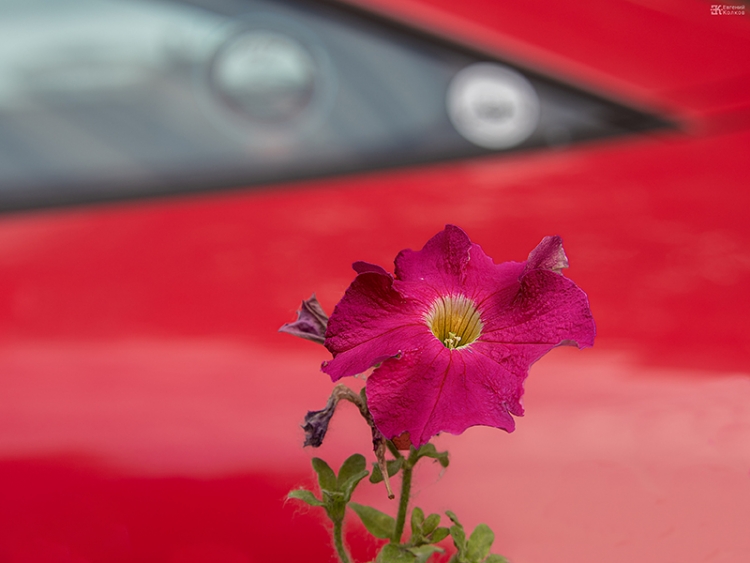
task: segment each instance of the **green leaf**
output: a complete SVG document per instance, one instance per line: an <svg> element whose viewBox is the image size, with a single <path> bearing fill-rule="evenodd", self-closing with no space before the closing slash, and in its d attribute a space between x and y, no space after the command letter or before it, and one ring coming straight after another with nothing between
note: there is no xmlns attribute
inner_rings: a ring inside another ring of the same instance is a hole
<svg viewBox="0 0 750 563"><path fill-rule="evenodd" d="M494 532L485 524L479 524L472 533L469 539L466 556L470 563L480 563L489 555L491 547L494 541Z"/></svg>
<svg viewBox="0 0 750 563"><path fill-rule="evenodd" d="M405 457L398 457L397 459L387 461L387 466L388 476L392 477L398 473L401 469L405 460Z"/></svg>
<svg viewBox="0 0 750 563"><path fill-rule="evenodd" d="M333 492L337 491L337 479L335 474L328 464L323 460L319 458L312 458L312 466L318 475L318 479L321 490Z"/></svg>
<svg viewBox="0 0 750 563"><path fill-rule="evenodd" d="M427 443L418 448L417 455L420 457L436 457L438 453L433 443Z"/></svg>
<svg viewBox="0 0 750 563"><path fill-rule="evenodd" d="M455 525L461 526L461 525L456 515L451 511L446 511L446 514Z"/></svg>
<svg viewBox="0 0 750 563"><path fill-rule="evenodd" d="M366 461L364 456L360 454L354 454L346 459L343 463L339 471L337 482L337 489L341 491L345 490L345 485L348 480L354 476L366 470Z"/></svg>
<svg viewBox="0 0 750 563"><path fill-rule="evenodd" d="M325 505L326 511L330 519L334 522L343 522L346 510L347 502L345 501L343 493L335 492L332 493L324 492Z"/></svg>
<svg viewBox="0 0 750 563"><path fill-rule="evenodd" d="M429 558L435 553L442 553L444 550L436 546L430 545L423 545L425 546L411 547L406 549L416 556L416 563L426 563Z"/></svg>
<svg viewBox="0 0 750 563"><path fill-rule="evenodd" d="M377 463L373 463L373 467L372 471L370 475L369 481L374 484L379 483L383 481L383 475L379 465Z"/></svg>
<svg viewBox="0 0 750 563"><path fill-rule="evenodd" d="M383 539L391 539L395 532L395 527L396 523L394 518L374 508L356 503L350 503L349 505L357 514L366 528L373 536Z"/></svg>
<svg viewBox="0 0 750 563"><path fill-rule="evenodd" d="M412 532L409 543L413 546L419 546L429 542L424 541L424 536L422 527L424 522L424 513L421 508L415 507L412 511L410 523Z"/></svg>
<svg viewBox="0 0 750 563"><path fill-rule="evenodd" d="M349 502L352 494L357 485L370 473L366 470L364 470L352 476L343 484L344 488L342 492L345 502Z"/></svg>
<svg viewBox="0 0 750 563"><path fill-rule="evenodd" d="M427 443L420 447L417 453L417 458L425 457L429 457L438 460L442 467L444 468L448 467L449 463L449 456L448 452L438 452L433 444Z"/></svg>
<svg viewBox="0 0 750 563"><path fill-rule="evenodd" d="M392 544L388 543L382 548L376 559L376 563L416 563L417 559L417 555L406 549L396 544Z"/></svg>
<svg viewBox="0 0 750 563"><path fill-rule="evenodd" d="M466 552L466 538L464 530L462 526L457 524L450 528L450 534L457 549L460 555Z"/></svg>
<svg viewBox="0 0 750 563"><path fill-rule="evenodd" d="M449 465L449 456L448 452L443 452L441 453L440 453L437 459L440 464L443 468L447 468Z"/></svg>
<svg viewBox="0 0 750 563"><path fill-rule="evenodd" d="M404 460L403 456L393 460L388 460L386 464L387 468L388 476L392 477L398 473L402 466ZM383 481L383 476L380 467L377 463L374 463L372 473L370 477L370 483L378 483Z"/></svg>
<svg viewBox="0 0 750 563"><path fill-rule="evenodd" d="M300 500L306 503L311 506L324 506L325 503L317 498L315 496L311 491L303 489L299 489L288 492L287 498Z"/></svg>
<svg viewBox="0 0 750 563"><path fill-rule="evenodd" d="M495 554L490 554L484 561L484 563L509 563L508 559L502 556Z"/></svg>
<svg viewBox="0 0 750 563"><path fill-rule="evenodd" d="M429 541L432 543L438 543L443 540L450 535L450 530L446 527L439 527L429 535Z"/></svg>
<svg viewBox="0 0 750 563"><path fill-rule="evenodd" d="M437 527L439 524L441 519L439 514L433 513L426 518L422 527L423 533L427 535L431 534Z"/></svg>
<svg viewBox="0 0 750 563"><path fill-rule="evenodd" d="M413 535L422 535L422 527L425 520L424 513L420 507L416 507L412 510L411 519L411 526Z"/></svg>

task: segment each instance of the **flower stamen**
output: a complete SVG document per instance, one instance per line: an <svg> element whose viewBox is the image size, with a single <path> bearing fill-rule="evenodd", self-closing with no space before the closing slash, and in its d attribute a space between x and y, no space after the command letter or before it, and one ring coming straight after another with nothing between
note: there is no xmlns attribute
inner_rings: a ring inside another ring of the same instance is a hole
<svg viewBox="0 0 750 563"><path fill-rule="evenodd" d="M478 309L472 300L463 295L450 295L436 299L429 312L424 315L425 322L437 339L448 349L466 348L480 336L483 326Z"/></svg>

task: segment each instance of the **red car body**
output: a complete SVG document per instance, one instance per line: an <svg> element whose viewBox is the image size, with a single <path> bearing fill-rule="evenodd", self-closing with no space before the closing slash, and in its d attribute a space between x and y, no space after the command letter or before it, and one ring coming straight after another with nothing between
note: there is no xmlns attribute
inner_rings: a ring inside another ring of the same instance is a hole
<svg viewBox="0 0 750 563"><path fill-rule="evenodd" d="M323 407L332 386L318 365L329 356L323 348L276 332L313 291L329 313L352 279L351 263L361 259L388 267L401 248L418 248L447 223L459 225L497 261L523 260L544 235L562 235L572 267L565 273L588 293L599 333L591 350L556 349L533 367L526 385L525 414L513 435L484 427L435 440L453 456L444 476L436 466L417 475L417 504L430 511L454 510L470 528L485 521L496 531L495 551L518 563L558 561L598 562L745 561L750 551L750 298L750 157L750 25L746 17L712 15L709 2L514 2L422 0L369 0L361 7L671 120L677 127L554 150L536 150L240 189L5 213L0 225L0 562L207 562L332 561L333 553L323 517L284 498L288 489L313 485L310 458L316 454L336 464L355 450L368 455L368 433L351 408L337 414L321 452L303 450L300 423L305 411ZM352 516L347 531L356 559L373 558L377 550ZM359 500L393 511L380 486L362 484Z"/></svg>

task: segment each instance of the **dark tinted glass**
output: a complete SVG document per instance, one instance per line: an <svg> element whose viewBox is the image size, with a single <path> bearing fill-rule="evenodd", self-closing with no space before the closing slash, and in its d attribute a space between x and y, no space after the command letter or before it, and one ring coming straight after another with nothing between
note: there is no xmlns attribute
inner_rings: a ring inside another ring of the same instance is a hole
<svg viewBox="0 0 750 563"><path fill-rule="evenodd" d="M237 186L250 186L316 176L573 143L577 141L640 131L662 125L661 121L448 43L331 3L253 0L176 2L124 0L6 0L0 3L0 208L12 209Z"/></svg>

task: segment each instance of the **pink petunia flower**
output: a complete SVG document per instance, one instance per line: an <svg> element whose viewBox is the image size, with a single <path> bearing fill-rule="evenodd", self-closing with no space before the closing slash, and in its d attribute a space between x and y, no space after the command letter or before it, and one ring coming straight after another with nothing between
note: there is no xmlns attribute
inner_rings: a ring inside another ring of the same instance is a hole
<svg viewBox="0 0 750 563"><path fill-rule="evenodd" d="M352 265L358 274L332 314L327 327L325 345L334 357L321 367L335 382L342 377L359 374L377 365L365 384L368 404L377 428L390 440L406 431L417 448L442 431L457 434L478 424L514 431L515 423L511 415L522 416L521 395L529 367L551 349L561 344L592 347L596 329L585 293L560 273L568 264L560 237L545 237L524 262L495 263L459 228L449 224L419 251L403 250L395 259L395 277L378 266L362 262Z"/></svg>

